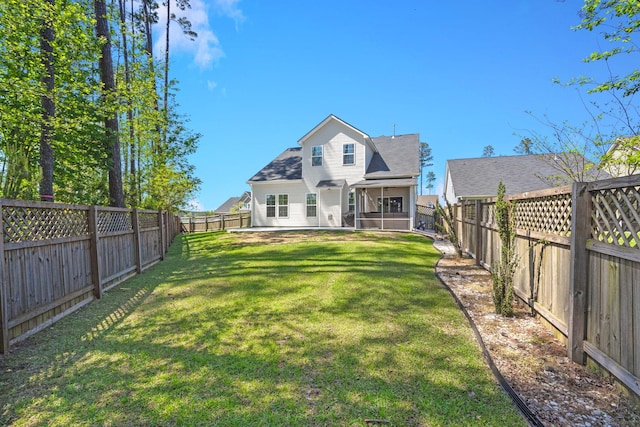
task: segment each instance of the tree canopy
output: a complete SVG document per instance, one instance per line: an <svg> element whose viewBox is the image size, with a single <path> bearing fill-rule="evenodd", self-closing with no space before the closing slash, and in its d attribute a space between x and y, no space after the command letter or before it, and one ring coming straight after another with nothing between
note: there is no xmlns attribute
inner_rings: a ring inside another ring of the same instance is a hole
<svg viewBox="0 0 640 427"><path fill-rule="evenodd" d="M127 205L131 207L176 210L186 205L200 185L187 158L197 149L200 136L190 131L173 98L178 83L166 78L168 57L160 60L154 58L150 48L152 29L157 23L157 8L169 6L146 0L139 2L91 0L5 0L0 3L0 99L0 196L9 198L53 200L66 203ZM166 145L158 150L160 142Z"/></svg>

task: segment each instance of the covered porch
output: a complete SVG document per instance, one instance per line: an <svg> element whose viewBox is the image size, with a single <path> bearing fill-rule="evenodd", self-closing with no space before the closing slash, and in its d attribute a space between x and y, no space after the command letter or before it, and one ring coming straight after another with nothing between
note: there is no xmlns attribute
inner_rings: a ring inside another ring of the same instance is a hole
<svg viewBox="0 0 640 427"><path fill-rule="evenodd" d="M364 180L351 186L355 191L355 202L354 225L355 229L404 230L413 230L416 205L416 187L417 183L415 178L405 178L403 179Z"/></svg>

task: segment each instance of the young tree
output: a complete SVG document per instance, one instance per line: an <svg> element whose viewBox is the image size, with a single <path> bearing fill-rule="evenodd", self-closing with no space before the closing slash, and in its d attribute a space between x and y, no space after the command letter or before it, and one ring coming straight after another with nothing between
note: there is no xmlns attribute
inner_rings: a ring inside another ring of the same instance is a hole
<svg viewBox="0 0 640 427"><path fill-rule="evenodd" d="M515 251L516 247L515 241L516 237L514 212L515 204L504 200L506 192L506 188L501 180L497 190L497 199L495 205L495 217L501 242L500 260L492 266L493 292L493 299L496 313L508 317L513 316L514 278L516 268L518 263Z"/></svg>
<svg viewBox="0 0 640 427"><path fill-rule="evenodd" d="M434 187L434 182L435 184L436 178L435 174L433 171L429 171L426 178L427 182L426 188L429 189L429 194L432 194L431 191Z"/></svg>
<svg viewBox="0 0 640 427"><path fill-rule="evenodd" d="M519 145L514 148L514 152L519 153L517 154L528 155L533 154L533 143L531 139L527 137L521 139Z"/></svg>
<svg viewBox="0 0 640 427"><path fill-rule="evenodd" d="M420 142L419 154L420 176L420 195L422 195L423 184L423 180L424 168L427 167L433 166L433 160L432 149L430 148L428 143L424 142Z"/></svg>
<svg viewBox="0 0 640 427"><path fill-rule="evenodd" d="M488 145L483 148L483 152L482 157L492 157L494 154L494 148L492 145Z"/></svg>

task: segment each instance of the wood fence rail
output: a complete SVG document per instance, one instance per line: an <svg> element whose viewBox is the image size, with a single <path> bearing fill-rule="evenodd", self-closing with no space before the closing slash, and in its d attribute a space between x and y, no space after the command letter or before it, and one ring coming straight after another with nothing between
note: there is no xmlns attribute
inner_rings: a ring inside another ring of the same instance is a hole
<svg viewBox="0 0 640 427"><path fill-rule="evenodd" d="M202 232L219 231L237 228L244 228L251 227L251 212L240 212L242 213L226 214L222 214L210 216L185 216L181 217L182 229L185 232L193 233L194 232Z"/></svg>
<svg viewBox="0 0 640 427"><path fill-rule="evenodd" d="M567 338L568 355L573 361L584 364L587 356L599 364L635 393L640 395L640 175L592 182L509 196L505 199L515 201L516 251L519 263L514 278L515 294ZM483 200L468 200L454 205L454 223L464 251L473 256L477 264L489 269L499 260L501 243L495 218L495 198Z"/></svg>
<svg viewBox="0 0 640 427"><path fill-rule="evenodd" d="M101 298L104 291L162 260L174 237L181 232L179 218L164 211L140 210L94 206L72 205L0 199L0 225L3 237L0 241L0 352L6 353L11 345L39 331L97 298Z"/></svg>

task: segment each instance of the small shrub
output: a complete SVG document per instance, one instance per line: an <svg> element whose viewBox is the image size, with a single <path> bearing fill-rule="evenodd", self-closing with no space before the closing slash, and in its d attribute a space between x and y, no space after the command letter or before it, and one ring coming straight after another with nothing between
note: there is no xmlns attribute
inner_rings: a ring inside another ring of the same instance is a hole
<svg viewBox="0 0 640 427"><path fill-rule="evenodd" d="M501 246L500 261L492 266L493 291L493 300L497 314L508 317L513 316L513 279L518 260L515 251L515 220L512 214L515 207L515 202L508 202L504 200L506 189L502 181L500 181L498 188L495 210L496 220L502 245Z"/></svg>

